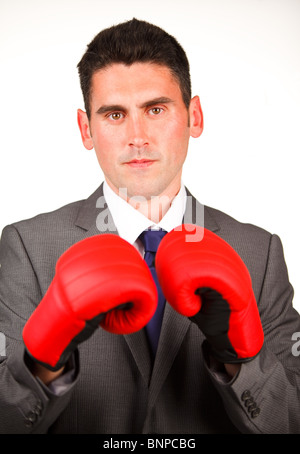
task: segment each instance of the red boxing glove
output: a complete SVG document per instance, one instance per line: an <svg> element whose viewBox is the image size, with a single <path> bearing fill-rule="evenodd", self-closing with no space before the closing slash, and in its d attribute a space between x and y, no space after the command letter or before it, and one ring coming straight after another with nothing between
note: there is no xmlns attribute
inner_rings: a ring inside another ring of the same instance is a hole
<svg viewBox="0 0 300 454"><path fill-rule="evenodd" d="M213 356L223 363L241 363L250 360L257 355L262 347L264 337L262 327L249 273L243 261L233 248L222 239L210 231L197 226L183 225L167 234L161 242L156 255L156 269L162 289L167 300L177 312L192 319L199 327L206 337ZM195 236L203 239L193 242L191 234L193 227Z"/></svg>
<svg viewBox="0 0 300 454"><path fill-rule="evenodd" d="M44 297L25 325L23 332L23 339L28 353L36 361L42 364L47 368L54 371L62 367L79 344L92 335L99 325L104 329L114 334L128 334L140 330L148 323L155 311L157 304L157 290L149 269L139 253L131 244L116 235L110 234L103 234L84 239L71 247L58 259L55 276Z"/></svg>

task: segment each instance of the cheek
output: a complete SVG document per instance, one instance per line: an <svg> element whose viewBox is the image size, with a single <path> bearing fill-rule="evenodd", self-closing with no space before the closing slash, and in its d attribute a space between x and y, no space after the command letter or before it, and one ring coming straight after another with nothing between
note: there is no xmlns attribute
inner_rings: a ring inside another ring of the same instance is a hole
<svg viewBox="0 0 300 454"><path fill-rule="evenodd" d="M171 140L177 141L179 140L180 142L186 140L186 137L189 136L188 116L187 114L185 115L174 115L173 118L168 118L168 122L163 125L162 130L167 137Z"/></svg>
<svg viewBox="0 0 300 454"><path fill-rule="evenodd" d="M111 142L103 140L102 139L99 143L94 142L94 149L99 163L101 168L104 172L110 171L110 170L113 166L113 164L115 160L115 158L111 144Z"/></svg>
<svg viewBox="0 0 300 454"><path fill-rule="evenodd" d="M116 160L117 156L117 152L120 148L120 136L114 132L105 128L101 132L93 136L94 148L99 162L104 165L111 166L114 161Z"/></svg>
<svg viewBox="0 0 300 454"><path fill-rule="evenodd" d="M189 129L186 122L180 121L182 122L174 122L166 128L164 129L162 133L164 140L166 146L171 158L173 157L174 160L181 160L186 154L190 135L189 133Z"/></svg>
<svg viewBox="0 0 300 454"><path fill-rule="evenodd" d="M103 126L105 127L98 128L96 133L93 137L94 142L98 149L99 148L106 149L109 147L114 147L114 143L118 143L120 134L116 134L116 132L114 128Z"/></svg>

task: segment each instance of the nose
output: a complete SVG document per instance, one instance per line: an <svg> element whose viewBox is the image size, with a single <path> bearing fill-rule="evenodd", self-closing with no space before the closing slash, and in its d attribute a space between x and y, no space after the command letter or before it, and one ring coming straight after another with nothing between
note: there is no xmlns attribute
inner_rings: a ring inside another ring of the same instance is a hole
<svg viewBox="0 0 300 454"><path fill-rule="evenodd" d="M129 119L128 124L128 144L131 148L135 148L140 149L148 145L149 145L149 141L146 124L144 119L140 117L133 117Z"/></svg>

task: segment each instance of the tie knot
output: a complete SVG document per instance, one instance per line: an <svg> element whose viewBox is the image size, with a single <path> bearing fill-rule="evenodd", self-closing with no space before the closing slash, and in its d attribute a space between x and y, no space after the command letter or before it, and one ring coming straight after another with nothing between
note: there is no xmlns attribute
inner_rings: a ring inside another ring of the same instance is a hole
<svg viewBox="0 0 300 454"><path fill-rule="evenodd" d="M143 231L139 237L142 242L144 246L145 252L151 252L156 253L161 240L165 236L167 232L163 230L145 230L147 231Z"/></svg>

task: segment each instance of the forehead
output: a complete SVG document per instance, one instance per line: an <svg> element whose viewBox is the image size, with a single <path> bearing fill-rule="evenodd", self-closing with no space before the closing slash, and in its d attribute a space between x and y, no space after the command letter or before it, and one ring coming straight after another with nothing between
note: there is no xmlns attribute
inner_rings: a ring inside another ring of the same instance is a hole
<svg viewBox="0 0 300 454"><path fill-rule="evenodd" d="M178 80L173 75L168 67L164 65L160 65L153 63L144 63L138 62L131 65L126 65L122 63L115 63L108 66L95 72L92 77L91 90L91 101L95 98L100 98L112 97L129 96L133 98L140 96L166 96L172 94L173 97L181 97L181 92Z"/></svg>

